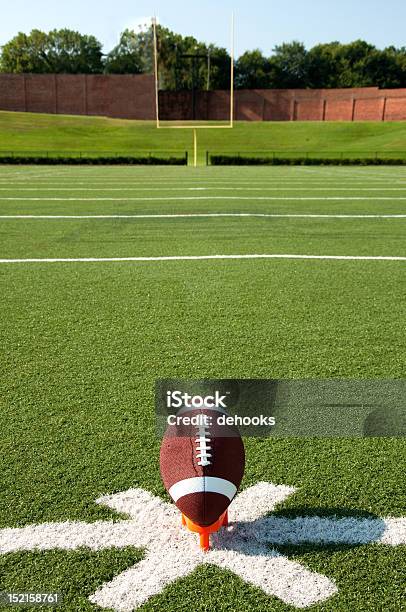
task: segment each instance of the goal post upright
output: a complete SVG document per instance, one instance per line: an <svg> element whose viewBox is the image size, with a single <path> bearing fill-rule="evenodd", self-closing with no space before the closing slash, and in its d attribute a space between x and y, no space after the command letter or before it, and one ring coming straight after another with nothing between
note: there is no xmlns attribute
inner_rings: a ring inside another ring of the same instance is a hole
<svg viewBox="0 0 406 612"><path fill-rule="evenodd" d="M156 16L152 17L153 37L154 59L154 70L155 92L155 100L156 122L156 127L158 128L160 127L159 114L159 88L158 65L158 60L157 37L157 23Z"/></svg>
<svg viewBox="0 0 406 612"><path fill-rule="evenodd" d="M230 59L230 98L229 119L227 123L222 125L206 125L202 124L194 125L177 124L171 125L162 125L159 109L159 72L158 49L157 22L156 15L152 19L154 60L155 103L156 125L157 129L189 129L193 130L193 165L197 168L198 148L198 140L197 135L199 129L232 129L234 126L234 67L235 45L235 22L234 13L231 14L231 36Z"/></svg>
<svg viewBox="0 0 406 612"><path fill-rule="evenodd" d="M230 83L230 127L233 128L234 120L234 71L235 37L234 30L235 26L234 19L234 11L231 17L231 60Z"/></svg>

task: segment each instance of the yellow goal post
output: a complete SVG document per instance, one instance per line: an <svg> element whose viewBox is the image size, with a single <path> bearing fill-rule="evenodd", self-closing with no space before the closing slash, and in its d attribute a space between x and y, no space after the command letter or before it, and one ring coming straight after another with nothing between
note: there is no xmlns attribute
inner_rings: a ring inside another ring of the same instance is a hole
<svg viewBox="0 0 406 612"><path fill-rule="evenodd" d="M157 33L157 17L152 17L154 59L155 98L156 125L157 129L186 129L193 130L193 166L197 167L198 152L197 135L197 130L206 129L232 129L234 125L234 66L235 44L235 24L234 13L231 14L231 33L230 56L230 98L229 119L226 124L218 125L192 124L183 124L163 125L160 118L159 99L159 72Z"/></svg>

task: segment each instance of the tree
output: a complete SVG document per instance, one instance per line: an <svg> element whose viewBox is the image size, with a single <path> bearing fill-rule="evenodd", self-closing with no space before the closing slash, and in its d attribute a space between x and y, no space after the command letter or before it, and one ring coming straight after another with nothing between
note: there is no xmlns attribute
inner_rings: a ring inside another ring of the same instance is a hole
<svg viewBox="0 0 406 612"><path fill-rule="evenodd" d="M406 87L406 47L398 48L393 46L380 50L361 39L344 45L336 41L317 45L308 51L302 43L295 41L276 46L270 58L265 57L259 49L244 52L235 63L235 87L240 88L338 88L376 86L383 88ZM3 47L0 57L0 71L15 73L98 73L121 74L154 73L153 35L152 26L136 32L128 29L121 33L119 42L103 61L102 44L93 36L89 36L67 29L53 30L48 33L35 29L29 34L19 33ZM200 42L192 36L184 36L161 26L157 26L159 84L162 89L176 90L189 89L206 89L209 83L211 89L230 89L230 57L226 49Z"/></svg>
<svg viewBox="0 0 406 612"><path fill-rule="evenodd" d="M134 32L127 29L121 34L119 43L108 55L106 59L105 71L108 73L120 74L139 73L144 72L145 64L145 58L140 43L140 37Z"/></svg>
<svg viewBox="0 0 406 612"><path fill-rule="evenodd" d="M344 68L344 59L342 56L342 45L336 41L330 43L317 45L309 51L307 60L308 64L308 77L307 86L313 88L334 88L340 86L340 76Z"/></svg>
<svg viewBox="0 0 406 612"><path fill-rule="evenodd" d="M177 34L168 29L158 25L157 30L158 60L159 83L160 88L173 90L198 88L196 89L206 89L208 81L208 68L210 64L210 88L230 88L230 58L226 50L213 45L207 45L198 41L194 37ZM153 56L153 32L151 27L147 29L142 29L138 32L126 30L121 34L119 43L107 56L105 69L107 73L152 73L154 69ZM194 55L199 56L194 61L192 57L184 57Z"/></svg>
<svg viewBox="0 0 406 612"><path fill-rule="evenodd" d="M399 87L406 87L406 46L399 49L395 49L390 47L389 49L384 50L395 58L396 65L399 71Z"/></svg>
<svg viewBox="0 0 406 612"><path fill-rule="evenodd" d="M78 32L65 29L45 33L39 30L34 30L28 35L20 33L2 47L1 68L3 72L20 73L101 73L104 67L102 57L102 44L93 36L82 35Z"/></svg>
<svg viewBox="0 0 406 612"><path fill-rule="evenodd" d="M275 47L274 52L270 59L270 69L271 73L270 82L270 87L281 88L299 88L306 87L308 82L308 55L305 47L303 43L294 40L293 42L280 45Z"/></svg>
<svg viewBox="0 0 406 612"><path fill-rule="evenodd" d="M50 72L46 56L47 35L39 30L32 30L31 34L27 35L21 32L16 35L12 40L2 47L1 66L3 72L16 73L27 73Z"/></svg>
<svg viewBox="0 0 406 612"><path fill-rule="evenodd" d="M377 86L381 88L394 88L402 86L402 71L395 55L384 51L375 50L365 58L362 68L363 78L363 82L368 85Z"/></svg>
<svg viewBox="0 0 406 612"><path fill-rule="evenodd" d="M340 52L342 59L342 69L339 78L338 87L362 87L374 85L365 69L365 65L367 60L372 54L376 52L376 48L362 40L357 40L349 44L341 46Z"/></svg>
<svg viewBox="0 0 406 612"><path fill-rule="evenodd" d="M309 78L308 87L365 87L369 86L388 87L404 87L406 83L406 54L405 50L390 47L382 51L362 40L358 40L346 45L334 42L313 47L308 54L309 69L308 74ZM401 62L405 62L403 67Z"/></svg>
<svg viewBox="0 0 406 612"><path fill-rule="evenodd" d="M230 89L230 80L231 58L228 52L225 48L221 48L211 44L207 49L207 51L210 55L210 79L209 81L210 89ZM207 84L207 71L205 66L204 75Z"/></svg>
<svg viewBox="0 0 406 612"><path fill-rule="evenodd" d="M158 25L157 31L160 83L161 88L177 90L186 89L206 89L208 81L208 71L210 63L210 89L230 88L230 57L226 49L211 45L207 45L198 41L192 36L184 37ZM194 60L193 56L197 56Z"/></svg>
<svg viewBox="0 0 406 612"><path fill-rule="evenodd" d="M248 89L255 88L265 88L269 87L270 81L270 61L263 56L262 52L258 49L246 52L240 56L236 63L235 70L235 82L236 88L244 88Z"/></svg>
<svg viewBox="0 0 406 612"><path fill-rule="evenodd" d="M406 87L406 49L396 49L392 46L381 51L376 50L366 58L364 65L365 74L370 83L381 88L395 88Z"/></svg>

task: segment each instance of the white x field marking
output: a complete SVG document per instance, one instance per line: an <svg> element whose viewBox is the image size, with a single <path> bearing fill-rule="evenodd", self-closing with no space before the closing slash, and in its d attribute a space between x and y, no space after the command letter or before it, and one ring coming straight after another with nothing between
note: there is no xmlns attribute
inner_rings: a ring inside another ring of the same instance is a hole
<svg viewBox="0 0 406 612"><path fill-rule="evenodd" d="M84 547L97 551L109 548L124 548L130 546L146 549L144 559L103 585L89 598L92 603L121 612L129 612L145 603L149 598L162 592L167 585L180 578L188 576L199 566L207 563L232 571L245 581L297 608L305 608L329 598L339 592L336 584L326 576L310 571L301 564L290 560L274 549L271 545L299 545L309 543L317 546L330 545L366 545L373 542L395 547L406 543L406 518L376 518L298 517L293 519L266 515L295 492L295 488L263 482L247 489L238 495L230 507L231 525L211 537L212 549L206 553L200 550L197 536L180 527L180 513L175 507L141 489L133 489L117 494L102 497L96 501L130 518L118 522L100 521L94 523L74 522L52 523L0 530L0 554L25 551L40 551L56 549L73 550Z"/></svg>

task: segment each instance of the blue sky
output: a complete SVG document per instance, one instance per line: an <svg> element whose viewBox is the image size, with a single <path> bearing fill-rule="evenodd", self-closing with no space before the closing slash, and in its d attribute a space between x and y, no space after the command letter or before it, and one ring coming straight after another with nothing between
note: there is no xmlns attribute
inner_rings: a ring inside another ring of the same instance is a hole
<svg viewBox="0 0 406 612"><path fill-rule="evenodd" d="M19 31L29 32L33 27L45 30L66 27L93 34L103 43L107 52L117 43L119 34L123 29L145 23L155 12L163 25L183 34L192 34L200 40L229 47L229 22L233 9L236 16L236 51L238 55L248 49L259 48L268 56L275 45L285 41L302 40L308 47L320 42L336 40L347 42L361 37L381 48L389 45L406 46L406 0L400 0L290 0L285 1L277 0L188 0L71 0L67 1L49 0L0 0L1 15L0 26L0 45L6 42Z"/></svg>

